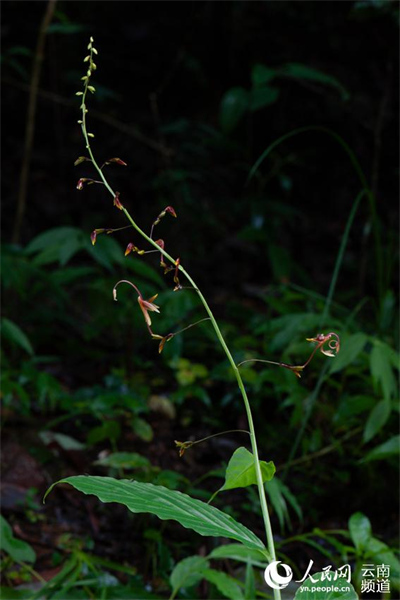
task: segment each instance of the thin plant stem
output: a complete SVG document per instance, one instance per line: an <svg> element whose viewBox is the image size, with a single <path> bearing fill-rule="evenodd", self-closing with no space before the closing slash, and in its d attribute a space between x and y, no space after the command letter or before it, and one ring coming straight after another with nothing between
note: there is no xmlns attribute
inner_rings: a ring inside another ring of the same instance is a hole
<svg viewBox="0 0 400 600"><path fill-rule="evenodd" d="M376 267L377 271L377 285L379 298L382 303L383 299L383 264L382 245L376 207L376 199L372 189L368 184L366 177L353 151L340 135L328 128L317 126L306 126L295 129L280 137L270 144L253 165L246 180L246 186L254 176L261 164L275 148L288 139L299 134L314 131L327 134L340 144L348 156L352 164L368 200L370 211L374 238Z"/></svg>
<svg viewBox="0 0 400 600"><path fill-rule="evenodd" d="M346 434L340 439L319 450L309 454L305 455L294 460L288 465L287 463L278 466L276 469L277 472L284 470L289 466L292 466L300 464L311 461L322 456L330 453L334 451L344 442L348 439L361 432L363 427L359 427L354 429Z"/></svg>
<svg viewBox="0 0 400 600"><path fill-rule="evenodd" d="M325 320L328 316L338 277L342 264L345 251L348 241L350 231L358 208L361 200L366 192L363 189L358 195L353 203L342 238L329 288L320 322L320 326L324 325ZM309 402L306 409L301 426L296 436L294 443L291 448L289 456L284 470L282 479L286 478L288 470L293 463L294 458L305 431L316 401L326 373L328 369L327 362L320 373L315 389L309 397Z"/></svg>
<svg viewBox="0 0 400 600"><path fill-rule="evenodd" d="M328 316L337 281L339 273L341 267L351 228L362 197L366 194L365 190L362 190L355 199L350 212L342 238L334 269L332 276L328 293L326 299L323 313L321 317L321 323L323 324Z"/></svg>
<svg viewBox="0 0 400 600"><path fill-rule="evenodd" d="M197 285L180 263L177 268L186 278L193 287L210 319L216 335L229 362L234 374L243 399L249 426L250 441L254 459L254 463L261 508L266 535L268 551L271 561L275 561L276 557L275 548L265 491L260 464L255 429L250 404L245 387L238 368L226 343L221 331L208 303ZM87 112L86 105L86 100L89 78L85 82L81 105L82 113L81 129L86 143L86 148L94 166L101 178L106 188L115 199L116 194L109 184L103 172L96 161L93 154L87 129L86 116ZM176 260L171 256L140 228L131 216L127 209L121 204L121 209L135 230L150 244L154 247L170 262L176 266ZM281 600L281 595L279 589L274 589L274 600ZM92 57L92 48L90 51ZM173 598L175 594L170 597Z"/></svg>
<svg viewBox="0 0 400 600"><path fill-rule="evenodd" d="M56 0L48 0L44 15L40 27L34 59L32 74L29 89L29 98L26 123L23 160L19 180L19 185L17 201L17 210L13 230L12 239L13 243L19 243L22 225L26 210L26 205L29 176L35 132L35 122L39 84L43 60L47 30L52 20L55 8Z"/></svg>

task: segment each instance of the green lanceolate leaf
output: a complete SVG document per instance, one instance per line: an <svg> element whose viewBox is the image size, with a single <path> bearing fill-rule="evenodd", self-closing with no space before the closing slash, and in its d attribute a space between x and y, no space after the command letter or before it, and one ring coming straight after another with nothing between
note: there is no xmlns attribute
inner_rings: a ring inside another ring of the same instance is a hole
<svg viewBox="0 0 400 600"><path fill-rule="evenodd" d="M352 514L349 520L349 529L351 537L356 549L359 551L364 550L366 546L371 537L372 533L371 524L369 519L365 515L360 512Z"/></svg>
<svg viewBox="0 0 400 600"><path fill-rule="evenodd" d="M341 340L341 351L331 364L330 373L338 372L352 364L363 350L369 338L362 331L348 336L344 336Z"/></svg>
<svg viewBox="0 0 400 600"><path fill-rule="evenodd" d="M386 398L377 403L371 411L364 429L363 438L365 443L369 442L383 427L387 421L390 415L391 411L391 406L390 399Z"/></svg>
<svg viewBox="0 0 400 600"><path fill-rule="evenodd" d="M380 340L374 340L374 344L370 356L370 367L371 373L374 383L379 383L383 391L384 398L387 400L393 396L395 396L397 390L396 381L392 368L391 351L390 347L385 344L380 342Z"/></svg>
<svg viewBox="0 0 400 600"><path fill-rule="evenodd" d="M33 356L34 351L30 341L26 335L18 325L12 321L6 318L1 318L1 329L3 338L8 340L24 349L28 353Z"/></svg>
<svg viewBox="0 0 400 600"><path fill-rule="evenodd" d="M222 98L220 109L220 125L223 132L227 134L231 132L236 126L248 108L249 104L249 93L243 87L236 87L228 90Z"/></svg>
<svg viewBox="0 0 400 600"><path fill-rule="evenodd" d="M226 544L213 549L207 558L216 560L221 559L229 559L241 562L245 562L254 566L266 569L267 563L271 560L266 550L250 549L240 544Z"/></svg>
<svg viewBox="0 0 400 600"><path fill-rule="evenodd" d="M216 586L218 590L222 593L224 598L227 598L231 600L243 600L243 596L241 588L235 580L227 574L223 572L212 569L206 569L203 575L205 579Z"/></svg>
<svg viewBox="0 0 400 600"><path fill-rule="evenodd" d="M204 536L225 537L239 541L247 547L263 550L264 545L259 538L244 526L236 521L230 516L216 508L180 492L147 483L125 480L117 480L109 477L89 476L74 476L61 480L50 487L46 494L45 498L57 483L67 483L83 493L96 495L102 502L114 502L125 505L131 511L135 513L149 513L154 514L163 520L176 520L184 527L191 529Z"/></svg>
<svg viewBox="0 0 400 600"><path fill-rule="evenodd" d="M225 483L220 490L221 491L244 487L257 484L256 473L254 463L254 458L253 454L243 447L239 447L232 456L227 467ZM269 481L273 478L275 471L275 466L273 462L260 461L260 464L263 482Z"/></svg>
<svg viewBox="0 0 400 600"><path fill-rule="evenodd" d="M209 563L204 557L198 556L192 556L184 559L177 564L170 575L170 582L174 595L178 592L180 588L193 586L200 582L203 577L204 571L209 567Z"/></svg>
<svg viewBox="0 0 400 600"><path fill-rule="evenodd" d="M14 560L21 562L35 562L36 558L35 552L27 542L15 538L11 527L7 521L0 514L0 550L5 552Z"/></svg>
<svg viewBox="0 0 400 600"><path fill-rule="evenodd" d="M368 462L374 460L383 460L396 455L400 454L400 434L392 437L388 440L380 445L372 449L360 462Z"/></svg>

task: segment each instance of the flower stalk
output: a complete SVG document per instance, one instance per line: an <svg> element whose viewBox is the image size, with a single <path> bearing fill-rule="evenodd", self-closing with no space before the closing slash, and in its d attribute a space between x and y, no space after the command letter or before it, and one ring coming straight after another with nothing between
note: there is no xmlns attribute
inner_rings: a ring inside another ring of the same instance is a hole
<svg viewBox="0 0 400 600"><path fill-rule="evenodd" d="M197 285L181 264L180 259L175 259L165 251L164 245L152 239L153 229L159 219L163 217L168 211L172 216L176 216L171 206L161 213L153 224L150 235L146 234L138 225L124 205L119 201L119 193L114 191L108 182L102 169L97 162L92 151L90 140L95 135L87 131L87 113L86 100L88 91L94 93L95 89L90 83L93 71L97 68L92 57L98 53L93 44L92 36L88 46L89 54L84 61L89 63L87 73L83 78L84 86L83 92L77 92L82 97L81 108L82 116L79 122L90 159L102 182L112 197L115 205L123 212L131 225L143 239L160 252L163 258L174 267L174 281L176 285L175 290L181 289L178 273L180 272L187 280L196 292L211 322L218 340L230 364L243 399L249 426L250 441L253 455L258 489L267 542L268 551L272 561L276 560L275 548L265 491L260 465L256 435L250 404L243 381L238 368L227 345L210 307ZM137 287L129 281L124 281L131 285L137 291L139 304L145 318L147 328L152 336L156 335L151 331L151 322L148 311L158 311L158 307L151 302L156 298L145 301ZM281 600L280 590L274 590L274 600ZM116 288L122 281L116 284L113 293L116 300Z"/></svg>

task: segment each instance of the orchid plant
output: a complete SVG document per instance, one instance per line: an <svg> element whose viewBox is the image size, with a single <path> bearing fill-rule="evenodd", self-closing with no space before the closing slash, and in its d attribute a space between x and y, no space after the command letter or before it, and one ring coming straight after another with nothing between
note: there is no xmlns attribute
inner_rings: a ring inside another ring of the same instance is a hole
<svg viewBox="0 0 400 600"><path fill-rule="evenodd" d="M117 157L105 160L102 164L98 163L91 144L94 134L89 131L87 120L88 110L87 106L88 96L96 92L91 80L97 68L95 58L98 53L90 37L87 55L84 60L87 68L83 78L83 89L76 94L81 98L79 123L85 143L87 156L81 156L75 161L75 165L90 163L98 178L82 177L77 182L77 189L82 190L88 185L103 185L111 195L114 207L123 212L129 224L122 228L97 228L90 234L93 246L100 234L110 235L127 228L133 229L141 236L145 249L140 249L131 241L125 251L125 256L136 254L141 257L150 252L158 252L160 256L160 266L165 274L173 272L173 289L177 294L188 288L195 292L203 305L206 314L204 318L175 332L157 333L153 332L152 313L158 314L162 308L155 303L158 293L146 300L134 282L124 279L117 282L113 289L113 298L117 301L117 289L122 283L131 286L136 293L139 306L150 337L158 342L158 352L162 352L166 343L171 341L174 337L207 320L213 328L217 339L229 363L242 397L247 418L251 452L241 447L235 452L228 466L226 478L228 483L230 467L246 463L249 475L245 482L239 482L236 488L252 484L257 486L265 532L266 544L252 532L227 514L211 505L190 497L177 491L171 491L161 486L133 481L116 480L108 477L86 476L76 476L60 480L87 494L94 494L104 502L119 502L126 505L132 512L146 512L155 514L162 519L172 519L203 535L228 538L240 543L246 548L258 552L265 564L276 561L276 555L264 483L273 477L275 468L272 462L260 461L255 428L250 404L240 371L241 365L250 361L272 364L289 370L299 378L318 350L329 357L335 356L340 350L339 336L333 332L326 334L320 333L306 340L315 344L307 361L302 365L294 365L256 358L236 363L209 305L201 291L184 267L180 258L174 258L167 252L164 240L152 237L156 227L165 216L176 218L177 214L173 206L167 206L152 223L149 234L145 233L128 210L118 191L114 191L105 175L105 168L111 164L127 167L126 162ZM175 441L180 456L191 446L204 440L181 442ZM273 589L275 600L280 599L280 589ZM175 586L171 598L180 590ZM185 285L180 282L183 277Z"/></svg>

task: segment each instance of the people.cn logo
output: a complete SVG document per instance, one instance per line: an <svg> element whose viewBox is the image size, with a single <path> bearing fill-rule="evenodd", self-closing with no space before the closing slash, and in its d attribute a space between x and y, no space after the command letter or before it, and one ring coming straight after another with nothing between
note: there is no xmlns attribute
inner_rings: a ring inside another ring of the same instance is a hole
<svg viewBox="0 0 400 600"><path fill-rule="evenodd" d="M264 575L265 581L271 588L276 589L284 589L289 584L292 579L293 575L292 569L287 565L278 561L274 561L269 564L265 570ZM285 572L285 576L280 575L277 569L280 564Z"/></svg>

